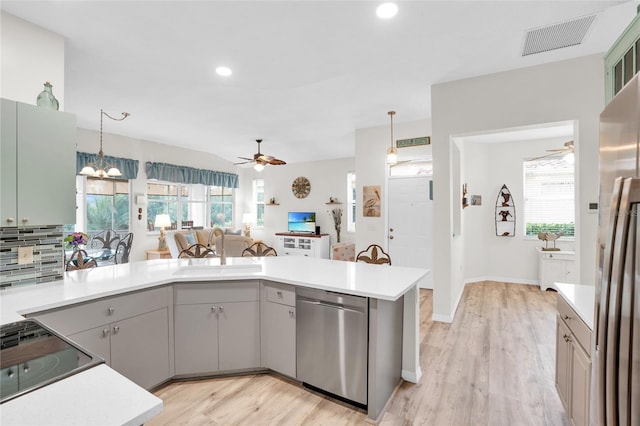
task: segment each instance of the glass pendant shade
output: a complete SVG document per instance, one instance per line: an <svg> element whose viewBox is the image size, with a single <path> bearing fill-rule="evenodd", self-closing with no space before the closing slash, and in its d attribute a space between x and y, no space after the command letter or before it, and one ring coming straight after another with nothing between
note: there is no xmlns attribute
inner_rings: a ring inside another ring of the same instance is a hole
<svg viewBox="0 0 640 426"><path fill-rule="evenodd" d="M265 166L264 165L260 163L256 163L254 166L254 170L259 172L263 170L264 170Z"/></svg>
<svg viewBox="0 0 640 426"><path fill-rule="evenodd" d="M396 148L392 146L387 149L386 162L390 165L395 165L397 162L397 150Z"/></svg>
<svg viewBox="0 0 640 426"><path fill-rule="evenodd" d="M108 169L107 174L110 177L118 177L122 176L122 174L119 169L116 168L116 167L112 167Z"/></svg>
<svg viewBox="0 0 640 426"><path fill-rule="evenodd" d="M96 172L96 170L92 167L88 165L87 165L80 171L80 175L82 175L93 176Z"/></svg>

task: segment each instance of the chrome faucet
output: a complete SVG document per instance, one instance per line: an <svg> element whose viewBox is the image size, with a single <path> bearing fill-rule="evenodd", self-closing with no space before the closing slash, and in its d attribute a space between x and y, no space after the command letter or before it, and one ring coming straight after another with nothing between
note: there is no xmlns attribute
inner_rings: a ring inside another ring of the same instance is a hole
<svg viewBox="0 0 640 426"><path fill-rule="evenodd" d="M221 238L220 243L220 247L216 244L215 250L218 257L220 257L220 265L226 265L226 255L224 249L224 244L225 236L224 231L220 228L213 228L210 234L209 241L209 247L211 244L211 238L216 236L219 232ZM214 242L215 244L215 239Z"/></svg>

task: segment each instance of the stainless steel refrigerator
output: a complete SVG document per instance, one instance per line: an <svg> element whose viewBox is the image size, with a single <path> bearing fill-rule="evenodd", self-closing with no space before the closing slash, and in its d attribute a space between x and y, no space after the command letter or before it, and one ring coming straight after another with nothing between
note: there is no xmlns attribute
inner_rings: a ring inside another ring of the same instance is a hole
<svg viewBox="0 0 640 426"><path fill-rule="evenodd" d="M591 425L640 425L640 221L639 217L640 195L640 75L636 75L616 96L600 114L600 169L598 278L596 288L595 325L592 354Z"/></svg>

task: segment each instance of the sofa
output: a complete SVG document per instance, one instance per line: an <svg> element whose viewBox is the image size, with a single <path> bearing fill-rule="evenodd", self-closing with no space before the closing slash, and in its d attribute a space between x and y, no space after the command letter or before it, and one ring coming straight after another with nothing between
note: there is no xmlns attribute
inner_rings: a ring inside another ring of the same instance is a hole
<svg viewBox="0 0 640 426"><path fill-rule="evenodd" d="M220 246L222 238L222 234L224 231L224 248L226 257L238 257L242 256L242 251L253 243L252 238L241 235L241 232L233 232L229 230L223 230L219 228L207 229L168 231L166 233L166 243L172 258L177 258L182 250L187 249L192 245L198 243L210 248L216 252L216 246Z"/></svg>

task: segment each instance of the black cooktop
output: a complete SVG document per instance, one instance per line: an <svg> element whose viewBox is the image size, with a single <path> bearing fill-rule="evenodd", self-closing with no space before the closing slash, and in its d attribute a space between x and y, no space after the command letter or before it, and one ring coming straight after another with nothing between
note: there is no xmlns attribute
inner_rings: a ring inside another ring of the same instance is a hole
<svg viewBox="0 0 640 426"><path fill-rule="evenodd" d="M0 404L4 402L104 362L102 359L79 347L35 320L29 319L0 326L0 391L1 397Z"/></svg>

